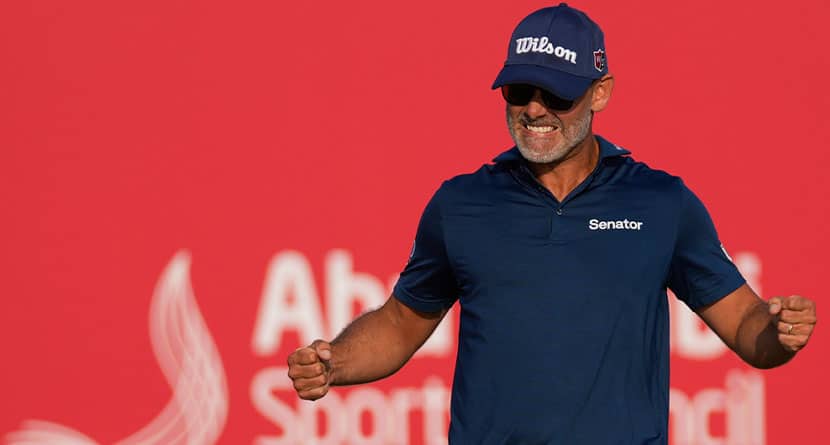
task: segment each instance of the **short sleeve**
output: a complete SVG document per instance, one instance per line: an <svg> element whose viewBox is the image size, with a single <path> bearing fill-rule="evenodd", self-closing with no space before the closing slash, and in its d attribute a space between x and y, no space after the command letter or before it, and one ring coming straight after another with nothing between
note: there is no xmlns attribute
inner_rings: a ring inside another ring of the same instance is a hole
<svg viewBox="0 0 830 445"><path fill-rule="evenodd" d="M404 304L416 310L426 312L437 312L449 308L459 296L455 278L447 256L443 234L441 210L442 189L439 189L428 203L421 217L408 263L401 274L393 292L394 296Z"/></svg>
<svg viewBox="0 0 830 445"><path fill-rule="evenodd" d="M669 273L668 286L679 299L683 301L693 310L714 303L740 287L745 281L720 242L710 215L701 201L686 186L681 184L680 210L678 231Z"/></svg>

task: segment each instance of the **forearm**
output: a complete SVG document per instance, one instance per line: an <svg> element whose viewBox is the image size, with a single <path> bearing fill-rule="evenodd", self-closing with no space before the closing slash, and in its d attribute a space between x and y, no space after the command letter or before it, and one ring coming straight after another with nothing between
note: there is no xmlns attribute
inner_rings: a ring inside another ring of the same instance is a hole
<svg viewBox="0 0 830 445"><path fill-rule="evenodd" d="M754 367L764 369L772 368L787 363L796 353L785 349L778 338L779 333L775 323L777 318L769 313L769 308L766 303L759 301L745 312L738 327L735 345L735 352L746 362Z"/></svg>
<svg viewBox="0 0 830 445"><path fill-rule="evenodd" d="M332 385L346 385L370 382L389 376L401 368L425 341L443 317L443 313L430 314L414 313L392 297L383 307L364 314L356 319L331 342L332 358L328 361Z"/></svg>

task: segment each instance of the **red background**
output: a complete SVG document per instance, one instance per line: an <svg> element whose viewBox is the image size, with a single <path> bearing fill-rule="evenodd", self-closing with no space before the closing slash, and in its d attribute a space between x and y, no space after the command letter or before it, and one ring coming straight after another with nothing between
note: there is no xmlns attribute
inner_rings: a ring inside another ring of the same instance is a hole
<svg viewBox="0 0 830 445"><path fill-rule="evenodd" d="M377 1L331 2L218 1L64 2L7 1L0 4L0 277L4 289L0 309L0 433L15 430L25 418L48 419L82 431L104 443L112 443L145 425L171 397L150 346L147 317L154 286L165 264L180 247L193 252L193 291L224 362L230 393L230 413L220 443L250 443L255 436L278 431L253 408L248 393L252 377L266 366L281 365L298 340L289 332L278 355L256 358L250 346L267 264L276 253L293 248L309 258L322 293L324 255L334 247L352 252L355 269L387 279L404 265L422 206L444 178L475 169L511 145L500 95L488 89L503 61L511 29L526 13L549 4L539 1L398 3ZM595 131L632 151L635 158L683 177L706 203L730 252L753 251L763 260L763 296L798 293L812 297L824 309L830 211L826 82L829 5L825 0L790 2L670 2L643 0L574 2L603 26L616 87L611 105L596 120ZM786 367L765 372L767 444L820 443L826 434L828 338L820 324L808 348ZM722 383L725 369L744 368L733 355L706 363L674 357L672 387L694 388ZM379 388L418 382L429 369L449 378L452 360L421 359Z"/></svg>

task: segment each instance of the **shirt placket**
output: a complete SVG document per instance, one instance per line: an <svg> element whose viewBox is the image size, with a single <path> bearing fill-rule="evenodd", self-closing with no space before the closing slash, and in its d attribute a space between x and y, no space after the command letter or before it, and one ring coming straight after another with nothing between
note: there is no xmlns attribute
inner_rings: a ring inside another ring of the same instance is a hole
<svg viewBox="0 0 830 445"><path fill-rule="evenodd" d="M568 218L566 213L566 206L570 205L576 198L588 189L602 167L603 161L601 158L592 172L573 190L560 202L551 192L540 183L526 165L521 164L519 169L521 178L516 179L541 199L547 206L551 208L550 223L550 231L547 237L553 241L562 241L567 239L565 229Z"/></svg>

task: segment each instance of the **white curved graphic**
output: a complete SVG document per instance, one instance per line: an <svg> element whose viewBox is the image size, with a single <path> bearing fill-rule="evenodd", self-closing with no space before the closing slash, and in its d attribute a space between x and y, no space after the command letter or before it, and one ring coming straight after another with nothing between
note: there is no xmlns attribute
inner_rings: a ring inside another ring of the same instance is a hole
<svg viewBox="0 0 830 445"><path fill-rule="evenodd" d="M178 251L165 269L155 288L150 311L150 332L153 349L162 370L173 392L172 397L160 414L145 427L117 443L117 445L210 445L215 444L223 429L227 418L228 400L226 378L219 354L196 303L189 278L190 254L186 251ZM23 422L21 429L7 434L4 442L9 445L98 445L91 438L62 425L40 420L28 420Z"/></svg>

